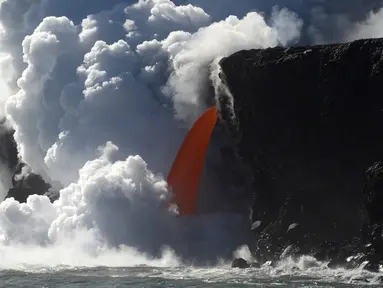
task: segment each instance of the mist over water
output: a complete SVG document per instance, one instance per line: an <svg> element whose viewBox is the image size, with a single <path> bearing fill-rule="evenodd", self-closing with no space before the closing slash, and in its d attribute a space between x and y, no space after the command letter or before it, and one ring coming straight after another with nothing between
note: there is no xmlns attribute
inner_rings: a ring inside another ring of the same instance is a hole
<svg viewBox="0 0 383 288"><path fill-rule="evenodd" d="M0 38L1 114L5 116L14 129L20 158L52 185L61 198L51 204L47 196L29 196L27 203L19 203L13 199L7 199L0 204L0 241L1 269L13 268L21 265L128 266L143 264L158 266L176 266L182 263L217 264L222 259L231 259L237 248L249 241L247 216L232 212L216 212L181 218L166 208L170 195L166 181L169 168L189 127L213 100L210 76L216 72L211 65L215 60L243 49L293 45L309 38L311 42L341 40L381 36L382 9L362 11L344 4L344 11L328 4L304 5L295 11L297 0L273 8L267 1L244 1L239 4L232 1L183 1L157 0L135 1L110 1L2 0L0 8L1 33ZM226 200L228 205L233 198L225 198L225 186L219 184L220 173L209 182L207 174L221 159L211 146L200 197L206 200L203 211L217 210L209 206ZM337 24L326 19L347 19L344 34L328 35L326 23L338 29ZM5 170L3 179L10 179Z"/></svg>

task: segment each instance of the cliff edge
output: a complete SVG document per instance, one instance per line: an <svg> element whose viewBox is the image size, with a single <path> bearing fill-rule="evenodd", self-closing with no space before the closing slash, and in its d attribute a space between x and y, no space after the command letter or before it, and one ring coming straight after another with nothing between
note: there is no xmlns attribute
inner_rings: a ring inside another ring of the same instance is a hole
<svg viewBox="0 0 383 288"><path fill-rule="evenodd" d="M252 218L256 244L252 248L257 257L263 261L278 259L287 253L296 255L310 253L323 260L331 260L330 265L348 263L345 258L361 251L368 259L372 270L376 270L383 257L382 241L383 207L383 95L383 39L368 39L348 43L306 47L272 48L264 50L250 50L238 52L220 61L222 83L226 85L231 94L219 98L221 103L221 117L236 143L236 151L252 171L253 211ZM228 105L228 97L232 97L233 106Z"/></svg>

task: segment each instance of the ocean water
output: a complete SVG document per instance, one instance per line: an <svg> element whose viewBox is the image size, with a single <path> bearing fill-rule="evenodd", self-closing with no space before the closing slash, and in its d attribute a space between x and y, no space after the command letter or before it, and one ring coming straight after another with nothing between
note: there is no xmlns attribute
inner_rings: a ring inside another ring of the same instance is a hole
<svg viewBox="0 0 383 288"><path fill-rule="evenodd" d="M233 269L228 265L217 267L201 268L184 266L173 268L162 268L145 266L112 268L104 267L83 268L58 267L52 268L36 267L27 267L17 270L6 270L0 271L0 287L37 287L41 288L56 287L183 287L383 287L380 280L380 275L360 270L349 271L341 270L331 270L318 265L302 271L297 267L293 269L287 269L283 264L280 268L263 267L259 269Z"/></svg>

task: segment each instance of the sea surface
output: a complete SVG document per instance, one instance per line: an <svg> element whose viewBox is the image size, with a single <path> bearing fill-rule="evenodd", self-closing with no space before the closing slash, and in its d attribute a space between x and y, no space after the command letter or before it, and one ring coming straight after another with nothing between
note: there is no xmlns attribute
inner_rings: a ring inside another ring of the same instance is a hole
<svg viewBox="0 0 383 288"><path fill-rule="evenodd" d="M0 287L37 287L41 288L52 287L383 287L383 282L379 279L381 275L359 270L351 271L326 269L321 266L312 267L302 271L298 268L294 269L264 267L260 269L233 269L228 266L206 268L184 267L162 268L145 266L112 268L104 267L83 268L57 267L53 268L35 267L25 267L19 270L0 270Z"/></svg>

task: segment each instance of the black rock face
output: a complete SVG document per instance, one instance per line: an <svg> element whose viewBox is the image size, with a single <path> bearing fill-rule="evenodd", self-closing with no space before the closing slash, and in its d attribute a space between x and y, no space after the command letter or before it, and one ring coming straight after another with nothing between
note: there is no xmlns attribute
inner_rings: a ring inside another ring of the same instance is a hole
<svg viewBox="0 0 383 288"><path fill-rule="evenodd" d="M43 178L39 175L34 173L30 173L23 177L17 177L21 171L21 169L26 165L20 161L16 167L14 174L12 178L13 188L9 189L8 194L6 198L14 197L17 201L22 202L26 202L29 195L35 195L33 194L41 195L45 195L48 191L51 186L43 180Z"/></svg>
<svg viewBox="0 0 383 288"><path fill-rule="evenodd" d="M15 170L19 162L18 158L17 147L16 143L14 139L14 130L8 128L5 119L0 119L0 162L6 165L11 171Z"/></svg>
<svg viewBox="0 0 383 288"><path fill-rule="evenodd" d="M38 195L43 195L50 189L50 185L45 182L40 175L34 173L30 173L23 177L17 177L21 172L25 164L19 161L17 147L13 136L15 131L6 127L5 120L0 120L0 159L1 163L5 164L13 176L12 177L12 182L13 186L8 192L7 198L13 197L20 202L25 202L29 195L37 194Z"/></svg>
<svg viewBox="0 0 383 288"><path fill-rule="evenodd" d="M251 266L245 259L241 258L239 258L235 259L232 263L232 268L242 268L240 269L250 268Z"/></svg>
<svg viewBox="0 0 383 288"><path fill-rule="evenodd" d="M260 50L241 51L221 60L221 80L227 86L234 99L234 114L227 104L230 96L220 97L221 119L228 127L232 137L236 142L236 148L243 161L251 168L253 180L253 221L261 221L262 225L256 231L258 243L253 250L265 260L279 256L285 247L294 244L301 253L315 253L323 258L331 258L331 253L345 257L350 253L363 250L376 230L373 226L383 224L383 168L381 162L383 153L383 39L358 40L352 43L305 47L275 48Z"/></svg>

